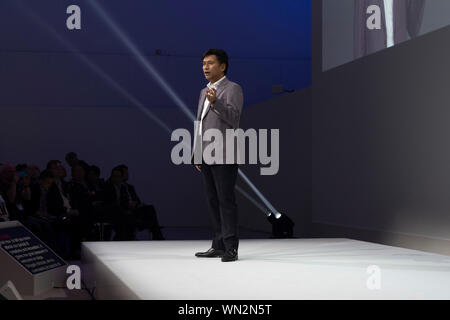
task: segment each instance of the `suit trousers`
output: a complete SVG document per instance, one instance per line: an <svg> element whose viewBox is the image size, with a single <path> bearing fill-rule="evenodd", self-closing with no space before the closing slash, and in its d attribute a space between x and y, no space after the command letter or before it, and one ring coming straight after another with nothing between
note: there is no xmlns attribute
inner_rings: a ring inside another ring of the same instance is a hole
<svg viewBox="0 0 450 320"><path fill-rule="evenodd" d="M238 249L239 242L238 235L238 214L234 191L238 170L238 164L209 165L202 163L201 168L207 199L208 208L213 231L213 235L212 248L222 250Z"/></svg>

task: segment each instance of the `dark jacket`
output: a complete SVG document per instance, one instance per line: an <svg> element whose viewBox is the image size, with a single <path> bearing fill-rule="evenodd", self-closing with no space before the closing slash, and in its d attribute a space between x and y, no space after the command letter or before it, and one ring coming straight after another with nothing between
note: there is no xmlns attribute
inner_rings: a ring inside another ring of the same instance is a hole
<svg viewBox="0 0 450 320"><path fill-rule="evenodd" d="M49 189L47 195L47 203L46 205L47 209L47 213L56 217L65 216L67 213L67 209L64 205L64 202L59 190L58 186L54 182ZM67 182L62 182L62 191L65 196L69 199L68 190L68 186Z"/></svg>
<svg viewBox="0 0 450 320"><path fill-rule="evenodd" d="M118 198L115 185L108 180L105 184L104 195L104 201L106 206L113 207L119 207L124 210L128 210L129 208L129 203L130 199L125 190L123 185L122 184L120 185L119 198Z"/></svg>
<svg viewBox="0 0 450 320"><path fill-rule="evenodd" d="M357 58L379 51L387 47L387 38L384 0L355 0L354 13L354 57ZM423 18L425 4L425 0L393 0L394 34L394 43L396 44L414 38L419 34ZM381 10L381 29L377 30L369 30L366 24L369 16L366 12L369 5L377 5Z"/></svg>
<svg viewBox="0 0 450 320"><path fill-rule="evenodd" d="M82 216L90 216L92 212L92 208L93 198L87 186L79 182L73 180L69 182L68 189L68 193L70 197L70 201L72 208L77 209Z"/></svg>
<svg viewBox="0 0 450 320"><path fill-rule="evenodd" d="M137 194L133 185L126 183L124 183L125 191L128 191L129 196L131 201L133 201L137 203L137 204L141 204L141 201Z"/></svg>

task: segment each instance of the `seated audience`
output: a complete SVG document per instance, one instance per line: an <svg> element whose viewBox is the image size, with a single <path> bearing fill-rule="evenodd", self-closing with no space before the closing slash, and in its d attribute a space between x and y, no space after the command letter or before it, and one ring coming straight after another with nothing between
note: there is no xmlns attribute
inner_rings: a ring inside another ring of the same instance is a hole
<svg viewBox="0 0 450 320"><path fill-rule="evenodd" d="M159 226L154 209L150 206L143 205L137 198L132 199L124 183L124 179L122 171L123 167L116 167L112 170L110 179L105 183L105 205L106 209L111 215L111 219L115 227L116 235L114 240L135 240L136 233L136 229L142 230L147 229L152 233L152 239L157 240L162 240L164 239Z"/></svg>
<svg viewBox="0 0 450 320"><path fill-rule="evenodd" d="M77 209L73 208L70 202L70 197L68 193L68 184L64 179L66 176L66 171L62 164L59 160L50 160L47 165L47 169L54 175L54 181L47 192L46 207L48 213L55 218L55 226L58 230L67 234L69 238L71 258L76 259L79 257L81 246L83 226Z"/></svg>
<svg viewBox="0 0 450 320"><path fill-rule="evenodd" d="M94 200L94 204L96 202L103 202L103 195L105 187L105 182L103 178L100 178L100 168L94 165L88 167L86 174L86 180L87 186L89 190L93 196Z"/></svg>
<svg viewBox="0 0 450 320"><path fill-rule="evenodd" d="M70 201L71 207L79 212L79 218L82 229L82 238L86 238L90 237L93 227L94 220L93 213L93 194L91 194L86 182L86 175L85 170L81 164L77 163L72 166L72 179L68 185L68 193Z"/></svg>
<svg viewBox="0 0 450 320"><path fill-rule="evenodd" d="M122 172L124 190L130 206L134 211L137 218L138 226L139 230L149 229L152 234L153 240L163 240L164 238L161 232L159 223L157 217L156 211L153 205L150 205L142 203L135 190L134 186L128 183L129 175L129 170L127 166L122 164L123 165L118 166Z"/></svg>
<svg viewBox="0 0 450 320"><path fill-rule="evenodd" d="M66 259L79 259L82 240L91 240L94 222L109 222L115 229L115 240L136 240L136 230L141 231L147 229L152 235L152 240L164 240L154 206L143 203L137 194L134 186L128 183L129 175L128 167L124 165L117 166L111 172L110 178L106 181L100 177L100 168L94 165L90 166L84 161L78 159L76 152L68 152L64 158L71 168L72 178L69 183L65 181L67 174L65 169L60 160L52 160L47 163L46 169L41 172L38 166L34 164L19 164L15 166L9 163L0 164L0 222L18 220L52 249ZM112 231L106 230L107 234Z"/></svg>
<svg viewBox="0 0 450 320"><path fill-rule="evenodd" d="M59 245L58 240L55 234L56 229L54 228L54 224L56 224L56 218L51 215L47 212L47 194L54 181L53 174L47 170L43 170L37 181L37 184L33 184L31 188L31 195L29 200L24 203L24 206L30 230L34 233L45 243L60 255L62 251Z"/></svg>

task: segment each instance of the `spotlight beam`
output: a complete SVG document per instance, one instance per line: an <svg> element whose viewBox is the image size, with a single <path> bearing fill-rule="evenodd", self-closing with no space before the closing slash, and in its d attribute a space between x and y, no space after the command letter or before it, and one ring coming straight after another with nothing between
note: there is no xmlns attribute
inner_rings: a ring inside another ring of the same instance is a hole
<svg viewBox="0 0 450 320"><path fill-rule="evenodd" d="M133 105L146 115L149 118L154 121L165 131L170 134L172 133L172 129L147 108L144 105L144 104L135 97L103 70L96 64L90 60L87 56L82 53L79 53L76 47L71 43L65 39L55 30L38 15L33 12L19 2L18 3L19 5L28 16L34 20L37 24L48 32L67 48L67 49L75 54L81 61L92 69L95 73L106 81L116 90L126 98L131 101ZM190 148L191 146L184 142L185 146Z"/></svg>
<svg viewBox="0 0 450 320"><path fill-rule="evenodd" d="M170 134L172 133L172 129L147 108L141 101L136 98L123 87L96 64L90 60L87 56L81 53L76 53L77 57L84 63L90 67L95 73L106 81L116 90L126 98L131 101L131 103L147 116L150 119L154 121L165 131ZM33 12L26 8L20 5L31 18L43 28L50 33L59 41L70 51L77 52L77 48L73 44L66 40L62 37L50 26L41 18ZM191 146L184 142L183 143L186 147L190 148Z"/></svg>
<svg viewBox="0 0 450 320"><path fill-rule="evenodd" d="M240 187L237 185L234 187L248 200L266 215L269 216L270 214L267 209L252 197L245 191Z"/></svg>
<svg viewBox="0 0 450 320"><path fill-rule="evenodd" d="M94 1L87 2L97 11L97 13L112 30L115 34L123 43L133 54L144 68L156 81L168 95L192 122L195 120L195 117L184 102L181 99L178 95L158 72L150 62L146 58L137 47L117 24L106 14L104 9Z"/></svg>
<svg viewBox="0 0 450 320"><path fill-rule="evenodd" d="M277 219L281 217L281 213L274 208L271 204L258 189L254 185L240 169L239 168L238 172L240 175L249 186L266 206L270 211L268 215L269 217L272 212Z"/></svg>
<svg viewBox="0 0 450 320"><path fill-rule="evenodd" d="M126 98L149 118L157 123L162 129L166 131L170 134L172 130L166 124L147 108L146 108L144 104L136 98L123 87L103 70L83 54L81 53L76 53L77 57L84 63L92 69L95 73L106 81L110 85L121 94ZM65 39L48 24L41 18L36 14L28 9L30 8L25 8L18 2L22 7L26 13L28 15L37 23L43 28L50 33L70 51L77 52L77 48L75 46Z"/></svg>
<svg viewBox="0 0 450 320"><path fill-rule="evenodd" d="M147 59L120 27L107 15L105 10L98 4L94 1L87 2L96 10L98 14L108 26L112 29L115 34L134 55L144 68L156 81L169 96L190 120L193 121L196 119L192 112L184 103L181 99ZM243 179L275 216L278 219L282 214L274 208L271 204L245 175L239 168L238 173Z"/></svg>

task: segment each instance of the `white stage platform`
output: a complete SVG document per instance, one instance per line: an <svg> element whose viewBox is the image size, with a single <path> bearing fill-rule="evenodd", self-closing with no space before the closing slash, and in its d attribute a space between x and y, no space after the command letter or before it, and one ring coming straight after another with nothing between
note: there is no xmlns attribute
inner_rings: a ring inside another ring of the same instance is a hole
<svg viewBox="0 0 450 320"><path fill-rule="evenodd" d="M219 258L195 258L194 252L207 250L212 242L203 240L195 241L147 241L125 242L91 242L83 243L83 273L86 284L90 287L95 284L94 296L98 299L125 299L224 300L259 300L340 299L450 299L450 256L436 254L347 239L252 239L240 241L239 258L237 262L222 263ZM372 265L378 266L380 271L380 289L369 289L367 283L370 276L367 270Z"/></svg>

